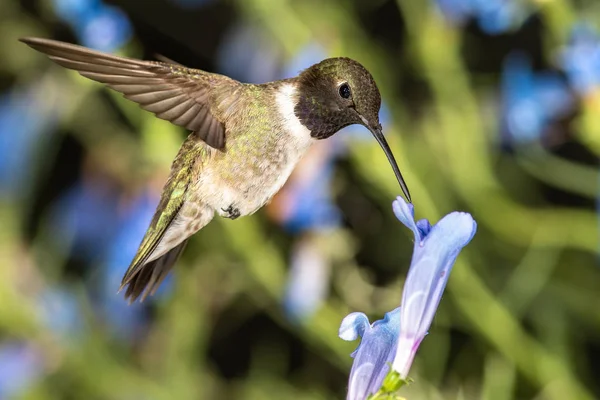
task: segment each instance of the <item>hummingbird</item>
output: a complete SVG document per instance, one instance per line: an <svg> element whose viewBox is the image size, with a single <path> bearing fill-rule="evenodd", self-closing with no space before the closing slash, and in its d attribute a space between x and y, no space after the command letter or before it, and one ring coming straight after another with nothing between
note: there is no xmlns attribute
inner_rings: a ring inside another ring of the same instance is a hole
<svg viewBox="0 0 600 400"><path fill-rule="evenodd" d="M361 124L369 130L382 148L408 201L412 201L410 194L383 133L379 118L381 96L375 81L369 71L358 62L346 57L328 58L302 71L296 77L260 84L243 83L226 76L186 67L174 62L146 61L107 54L84 47L48 39L28 37L19 39L32 48L46 54L51 60L88 78L104 84L158 117L190 131L173 162L156 211L134 257L123 278L119 292L126 287L125 297L130 303L141 297L140 301L153 294L176 262L191 236L210 222L216 214L231 219L253 214L268 202L282 187L301 158L315 141L326 139L348 125Z"/></svg>

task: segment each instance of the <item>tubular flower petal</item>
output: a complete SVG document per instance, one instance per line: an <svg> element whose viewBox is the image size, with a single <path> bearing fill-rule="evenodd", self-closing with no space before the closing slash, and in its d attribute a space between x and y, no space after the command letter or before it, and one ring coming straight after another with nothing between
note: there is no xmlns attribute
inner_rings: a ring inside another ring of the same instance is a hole
<svg viewBox="0 0 600 400"><path fill-rule="evenodd" d="M396 216L403 224L413 231L415 239L412 259L403 292L402 306L386 313L384 319L370 324L365 314L356 312L348 315L342 322L339 332L340 338L350 341L361 337L361 342L353 354L354 360L349 380L347 400L363 400L378 391L389 370L389 363L402 379L406 379L416 352L431 324L454 263L462 248L468 244L475 234L477 225L470 214L461 212L452 212L433 226L425 219L415 222L413 205L406 203L402 196L393 202L393 209Z"/></svg>

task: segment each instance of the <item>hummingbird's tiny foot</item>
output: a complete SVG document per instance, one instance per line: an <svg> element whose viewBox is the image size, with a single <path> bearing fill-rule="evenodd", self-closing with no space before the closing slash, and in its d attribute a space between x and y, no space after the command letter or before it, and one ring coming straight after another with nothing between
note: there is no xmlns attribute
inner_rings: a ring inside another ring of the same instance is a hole
<svg viewBox="0 0 600 400"><path fill-rule="evenodd" d="M227 214L223 216L226 218L228 218L234 220L238 218L241 214L238 208L236 208L232 205L231 205L226 209L221 208L223 212Z"/></svg>

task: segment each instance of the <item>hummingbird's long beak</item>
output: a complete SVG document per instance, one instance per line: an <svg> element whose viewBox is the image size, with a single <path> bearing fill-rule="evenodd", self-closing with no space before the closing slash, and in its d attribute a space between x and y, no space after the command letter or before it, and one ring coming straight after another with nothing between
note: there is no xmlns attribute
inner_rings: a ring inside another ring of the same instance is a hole
<svg viewBox="0 0 600 400"><path fill-rule="evenodd" d="M365 124L371 132L382 148L386 155L388 160L390 163L398 181L405 196L408 201L412 203L410 193L397 164L393 154L382 132L381 125L375 128L371 127L365 120Z"/></svg>

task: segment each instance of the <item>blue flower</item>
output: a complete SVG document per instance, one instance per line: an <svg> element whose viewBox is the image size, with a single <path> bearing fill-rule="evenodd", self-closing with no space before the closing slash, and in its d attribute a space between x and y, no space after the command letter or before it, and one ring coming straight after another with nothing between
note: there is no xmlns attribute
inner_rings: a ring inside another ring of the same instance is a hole
<svg viewBox="0 0 600 400"><path fill-rule="evenodd" d="M4 342L0 347L0 398L4 399L11 398L20 398L28 388L35 384L36 381L42 377L44 370L44 361L43 356L40 351L33 346L26 343L14 341L13 340Z"/></svg>
<svg viewBox="0 0 600 400"><path fill-rule="evenodd" d="M43 82L34 86L15 89L0 96L0 196L15 197L26 193L32 180L30 176L35 169L37 160L35 154L47 138L46 134L54 129L62 109L60 102L56 102L58 95L56 87Z"/></svg>
<svg viewBox="0 0 600 400"><path fill-rule="evenodd" d="M349 381L348 399L363 399L377 391L388 372L387 363L391 363L393 370L399 373L401 378L406 378L419 345L427 333L436 311L454 263L462 248L469 243L476 231L476 224L470 214L459 212L450 213L432 227L426 219L415 222L413 205L405 202L401 196L393 203L393 209L396 216L402 223L413 231L415 238L413 255L407 279L403 291L402 306L386 314L384 319L371 324L363 313L351 313L342 322L339 334L343 340L352 340L362 336L361 343L353 354L354 360Z"/></svg>
<svg viewBox="0 0 600 400"><path fill-rule="evenodd" d="M318 166L312 170L308 164L309 157L306 158L307 163L300 164L302 168L296 172L296 177L291 180L285 189L287 195L285 205L285 214L282 218L282 223L287 230L294 233L309 231L327 230L339 226L341 219L340 212L332 200L331 190L334 172L336 155L332 149L328 149L320 154L310 158L314 160L312 167Z"/></svg>
<svg viewBox="0 0 600 400"><path fill-rule="evenodd" d="M107 52L112 52L120 48L129 40L132 35L132 31L128 17L122 10L116 7L102 6L99 10L92 15L85 23L78 23L75 27L82 44L88 47Z"/></svg>
<svg viewBox="0 0 600 400"><path fill-rule="evenodd" d="M291 266L284 294L283 305L287 316L293 322L299 322L311 317L323 302L328 293L331 262L330 257L319 247L317 242L322 238L317 235L307 234L297 241L292 249Z"/></svg>
<svg viewBox="0 0 600 400"><path fill-rule="evenodd" d="M331 190L336 159L340 146L336 146L336 142L328 142L312 148L302 161L298 168L271 205L272 214L285 229L298 236L291 257L291 267L284 296L284 308L289 318L295 322L307 319L318 309L328 292L329 283L330 257L318 244L320 235L329 233L339 227L341 221L340 212L333 200Z"/></svg>
<svg viewBox="0 0 600 400"><path fill-rule="evenodd" d="M492 35L500 34L510 30L523 20L527 12L520 4L513 0L436 0L436 4L446 19L455 24L462 25L472 18L476 20L480 28L486 33Z"/></svg>
<svg viewBox="0 0 600 400"><path fill-rule="evenodd" d="M39 317L46 328L66 343L70 343L82 333L84 327L82 323L83 319L83 314L75 292L67 287L60 285L48 286L39 296L37 300Z"/></svg>
<svg viewBox="0 0 600 400"><path fill-rule="evenodd" d="M142 303L138 302L128 305L122 294L117 293L124 272L134 256L147 229L159 199L158 194L147 190L137 195L134 200L126 209L120 226L115 229L114 238L107 252L105 261L99 274L96 300L99 314L108 323L110 332L121 339L133 341L144 328L149 321L148 306L153 301L169 293L172 289L172 275L168 275L158 290L155 296Z"/></svg>
<svg viewBox="0 0 600 400"><path fill-rule="evenodd" d="M58 16L65 21L71 24L77 24L82 20L86 20L100 9L102 5L100 0L54 0L53 2L55 11Z"/></svg>
<svg viewBox="0 0 600 400"><path fill-rule="evenodd" d="M476 223L470 214L459 212L450 213L432 227L426 218L415 223L414 218L414 209L412 204L408 204L399 196L393 204L394 213L401 222L413 231L415 239L412 261L403 291L400 334L396 355L393 365L393 369L399 372L402 377L406 377L419 344L426 334L433 319L455 261L462 248L470 242L476 231Z"/></svg>
<svg viewBox="0 0 600 400"><path fill-rule="evenodd" d="M106 5L100 0L53 0L54 9L58 16L70 25L74 30L83 45L89 47L102 51L111 52L123 46L130 38L132 34L131 25L128 18L124 12L119 8Z"/></svg>
<svg viewBox="0 0 600 400"><path fill-rule="evenodd" d="M526 53L514 52L508 55L504 63L502 75L502 132L506 142L533 142L542 140L544 134L552 123L566 116L574 108L574 100L565 81L558 73L548 72L535 72L532 67L530 58Z"/></svg>
<svg viewBox="0 0 600 400"><path fill-rule="evenodd" d="M600 86L600 37L594 29L587 25L581 24L575 26L572 31L569 42L561 56L561 64L572 86L581 95L585 95L596 89Z"/></svg>
<svg viewBox="0 0 600 400"><path fill-rule="evenodd" d="M222 43L218 48L218 52L216 59L219 72L239 80L251 83L260 83L270 81L276 79L280 60L280 51L266 35L262 35L259 27L254 24L233 24L229 31L225 33Z"/></svg>
<svg viewBox="0 0 600 400"><path fill-rule="evenodd" d="M81 180L65 191L54 205L52 224L57 233L55 240L62 244L71 246L70 251L77 259L89 262L95 262L105 254L109 245L113 233L119 223L118 206L119 208L120 193L111 187L111 182L95 175L89 174L86 178Z"/></svg>
<svg viewBox="0 0 600 400"><path fill-rule="evenodd" d="M400 324L400 317L401 308L399 307L386 313L383 320L377 321L370 325L367 316L360 312L351 313L343 319L339 331L339 337L350 342L361 336L361 342L358 347L351 355L354 359L350 375L347 400L361 400L366 399L368 395L375 393L381 385L389 369L388 365L393 362L397 346Z"/></svg>

